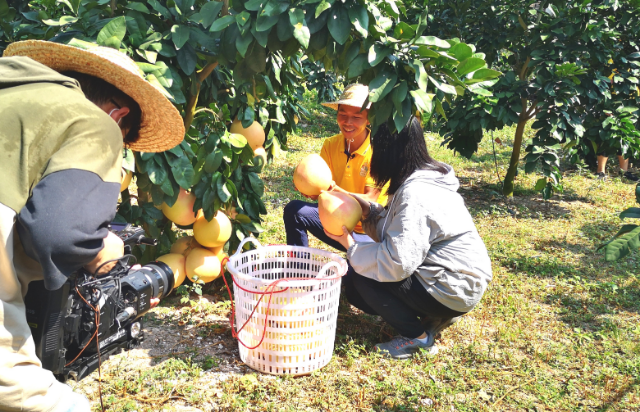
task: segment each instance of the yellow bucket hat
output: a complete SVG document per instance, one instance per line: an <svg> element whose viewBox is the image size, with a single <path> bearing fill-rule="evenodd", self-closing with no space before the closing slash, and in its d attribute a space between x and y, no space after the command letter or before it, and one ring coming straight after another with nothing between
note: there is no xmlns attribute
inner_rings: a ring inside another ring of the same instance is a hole
<svg viewBox="0 0 640 412"><path fill-rule="evenodd" d="M361 108L364 104L368 96L369 92L368 86L361 84L351 84L345 88L343 92L337 101L331 102L327 102L321 104L332 109L337 110L339 105L346 105ZM365 109L369 109L372 103L369 103Z"/></svg>
<svg viewBox="0 0 640 412"><path fill-rule="evenodd" d="M161 152L172 148L181 143L184 137L185 131L182 117L173 104L154 86L145 80L139 68L131 58L115 49L98 46L87 50L48 41L29 40L11 43L4 52L4 57L17 56L28 57L57 71L74 71L90 75L102 79L115 86L138 103L141 110L141 121L138 140L128 145L130 149L143 152Z"/></svg>

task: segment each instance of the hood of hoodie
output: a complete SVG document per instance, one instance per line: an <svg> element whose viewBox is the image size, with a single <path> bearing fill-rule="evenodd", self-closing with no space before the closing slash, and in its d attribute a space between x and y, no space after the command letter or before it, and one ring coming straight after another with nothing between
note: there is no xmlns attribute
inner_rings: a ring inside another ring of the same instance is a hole
<svg viewBox="0 0 640 412"><path fill-rule="evenodd" d="M450 165L444 164L448 171L446 174L442 174L438 171L429 169L416 171L404 182L403 186L411 182L420 181L429 183L456 193L459 187L459 182L452 167Z"/></svg>
<svg viewBox="0 0 640 412"><path fill-rule="evenodd" d="M0 89L2 89L35 83L55 83L77 90L81 92L79 83L74 79L67 77L48 67L30 58L21 56L14 56L12 57L4 57L0 58Z"/></svg>

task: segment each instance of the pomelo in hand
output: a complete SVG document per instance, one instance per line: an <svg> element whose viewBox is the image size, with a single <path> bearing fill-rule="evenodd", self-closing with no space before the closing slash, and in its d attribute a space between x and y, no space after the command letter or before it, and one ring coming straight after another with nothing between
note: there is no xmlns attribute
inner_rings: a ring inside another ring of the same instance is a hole
<svg viewBox="0 0 640 412"><path fill-rule="evenodd" d="M229 129L230 133L237 133L243 135L246 139L252 150L254 150L264 145L265 138L265 133L263 128L258 122L254 121L247 129L243 128L240 120L235 120L232 124Z"/></svg>
<svg viewBox="0 0 640 412"><path fill-rule="evenodd" d="M196 199L195 195L188 192L181 188L177 199L173 206L169 207L166 203L163 202L161 209L164 215L170 220L176 224L182 226L188 226L195 222L196 218L196 214L194 213L193 208Z"/></svg>
<svg viewBox="0 0 640 412"><path fill-rule="evenodd" d="M175 253L180 254L186 257L190 252L193 249L200 246L194 238L193 236L180 237L171 247L170 253Z"/></svg>
<svg viewBox="0 0 640 412"><path fill-rule="evenodd" d="M221 265L217 255L208 249L202 248L194 248L187 257L185 265L186 275L192 282L201 284L208 283L219 277L221 270Z"/></svg>
<svg viewBox="0 0 640 412"><path fill-rule="evenodd" d="M294 171L293 178L294 184L299 191L305 195L310 196L318 196L322 190L328 190L332 182L332 174L330 169L324 159L319 154L311 154L302 159Z"/></svg>
<svg viewBox="0 0 640 412"><path fill-rule="evenodd" d="M171 269L173 271L175 283L174 285L174 289L181 285L184 281L186 276L185 265L186 258L182 254L174 253L170 253L159 257L156 259L168 265Z"/></svg>
<svg viewBox="0 0 640 412"><path fill-rule="evenodd" d="M120 192L121 192L127 189L131 182L132 178L133 172L129 170L122 169L122 178Z"/></svg>
<svg viewBox="0 0 640 412"><path fill-rule="evenodd" d="M352 232L355 227L362 217L362 210L358 201L351 196L347 194L335 191L323 192L318 196L318 211L320 220L325 230L330 233L336 235L343 235L342 226L346 226L349 232Z"/></svg>
<svg viewBox="0 0 640 412"><path fill-rule="evenodd" d="M197 218L193 226L194 236L197 242L204 247L214 247L224 245L229 239L231 237L232 225L228 217L219 210L211 221L207 221L201 209L198 213Z"/></svg>

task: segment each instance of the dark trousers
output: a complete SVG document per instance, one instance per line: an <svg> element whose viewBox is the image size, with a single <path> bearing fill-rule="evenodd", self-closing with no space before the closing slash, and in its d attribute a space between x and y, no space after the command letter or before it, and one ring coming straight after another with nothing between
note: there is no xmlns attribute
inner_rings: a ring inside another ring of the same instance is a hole
<svg viewBox="0 0 640 412"><path fill-rule="evenodd" d="M414 275L400 282L379 282L357 274L349 264L349 270L342 280L348 302L366 313L380 316L393 327L403 336L410 338L415 338L426 332L419 319L446 319L462 315L465 313L454 311L443 305L430 295ZM317 204L294 200L285 206L283 216L288 245L308 246L308 233L312 234L321 241L341 251L346 251L343 246L326 235L319 218ZM358 242L374 242L368 235L353 233L354 240Z"/></svg>

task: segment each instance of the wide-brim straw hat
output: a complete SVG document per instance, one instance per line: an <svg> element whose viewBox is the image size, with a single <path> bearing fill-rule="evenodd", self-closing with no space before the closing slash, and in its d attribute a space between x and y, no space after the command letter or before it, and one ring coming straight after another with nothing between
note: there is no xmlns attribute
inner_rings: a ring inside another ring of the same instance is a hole
<svg viewBox="0 0 640 412"><path fill-rule="evenodd" d="M343 92L337 101L331 102L327 102L321 104L332 109L337 110L339 105L355 106L361 109L368 97L369 91L368 86L361 84L351 84L345 88ZM371 107L371 103L367 103L366 109L369 109Z"/></svg>
<svg viewBox="0 0 640 412"><path fill-rule="evenodd" d="M3 56L26 56L59 72L74 71L97 77L115 86L138 103L141 110L141 121L138 140L126 146L132 150L144 152L161 152L172 148L181 143L184 137L185 130L182 118L175 106L154 86L145 80L141 71L131 58L115 49L100 46L84 49L48 41L29 40L12 43L6 49Z"/></svg>

